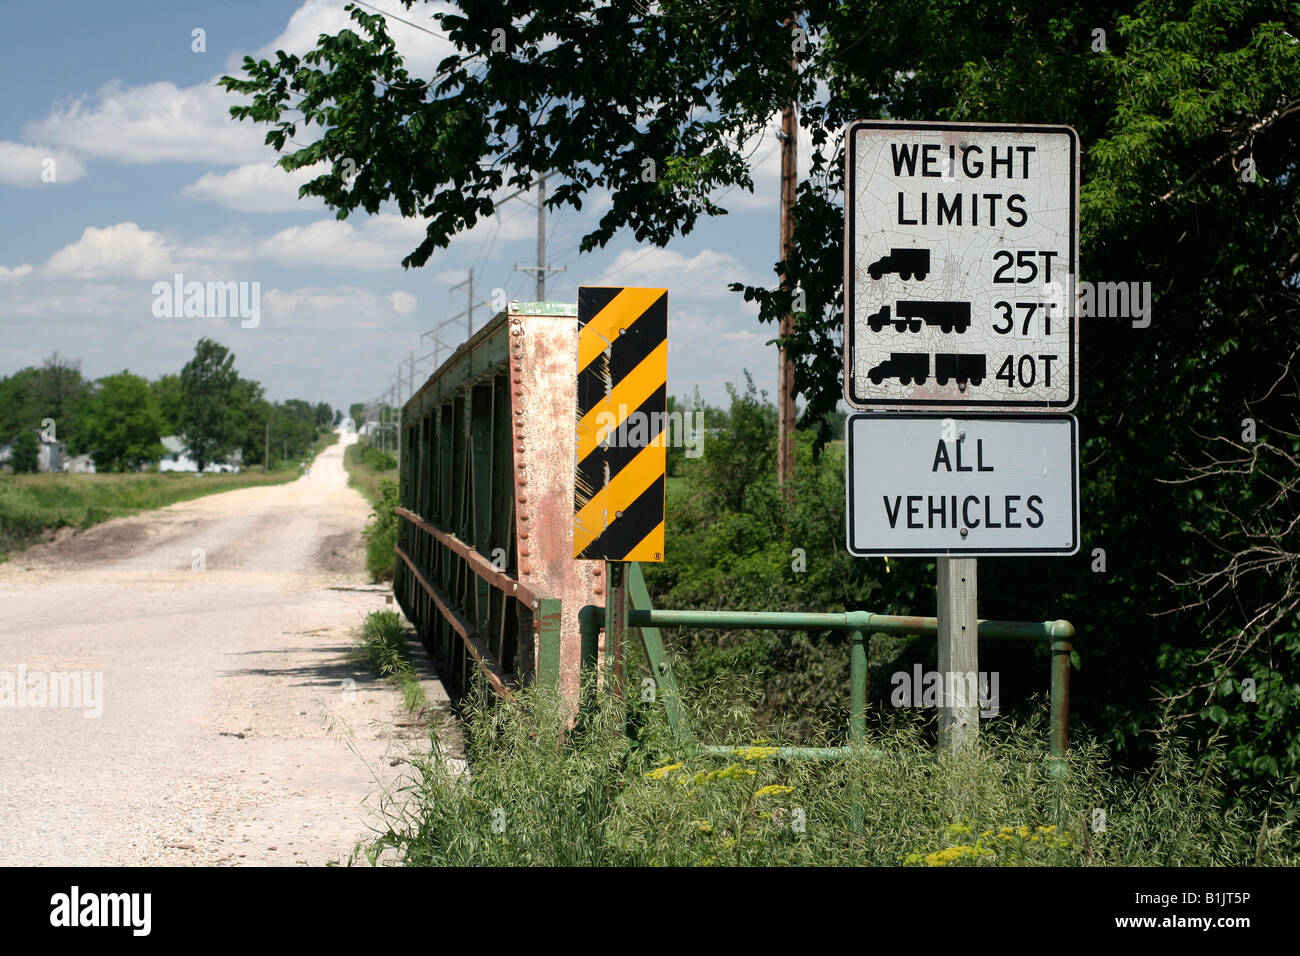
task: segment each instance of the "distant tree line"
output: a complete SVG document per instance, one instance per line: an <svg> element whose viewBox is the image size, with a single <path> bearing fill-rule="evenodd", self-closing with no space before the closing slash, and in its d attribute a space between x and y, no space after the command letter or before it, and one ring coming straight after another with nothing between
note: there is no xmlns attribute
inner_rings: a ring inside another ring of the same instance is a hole
<svg viewBox="0 0 1300 956"><path fill-rule="evenodd" d="M0 379L0 444L12 443L10 462L15 472L36 471L41 440L63 441L72 455L91 454L97 471L132 471L162 458L166 453L162 437L179 435L200 470L242 451L242 465L275 467L308 454L321 431L342 418L327 402L314 404L297 398L278 403L266 400L264 386L237 374L234 354L208 337L198 341L193 358L176 374L165 374L152 381L125 370L93 381L82 376L80 361L53 353L38 367L27 367ZM269 443L270 461L265 463Z"/></svg>

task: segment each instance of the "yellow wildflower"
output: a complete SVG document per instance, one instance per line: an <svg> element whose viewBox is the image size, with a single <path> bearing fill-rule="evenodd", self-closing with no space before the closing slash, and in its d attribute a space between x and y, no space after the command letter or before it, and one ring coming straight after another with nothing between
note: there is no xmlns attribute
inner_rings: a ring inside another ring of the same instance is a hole
<svg viewBox="0 0 1300 956"><path fill-rule="evenodd" d="M683 763L677 762L660 767L643 775L646 779L661 780L667 779L668 775L673 771L683 767Z"/></svg>
<svg viewBox="0 0 1300 956"><path fill-rule="evenodd" d="M794 787L773 784L765 786L756 791L754 795L757 799L767 796L777 796L794 792Z"/></svg>

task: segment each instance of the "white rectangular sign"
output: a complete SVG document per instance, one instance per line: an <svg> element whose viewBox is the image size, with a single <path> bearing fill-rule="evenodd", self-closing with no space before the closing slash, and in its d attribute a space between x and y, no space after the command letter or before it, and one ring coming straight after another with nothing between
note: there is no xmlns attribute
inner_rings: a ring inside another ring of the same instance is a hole
<svg viewBox="0 0 1300 956"><path fill-rule="evenodd" d="M1079 147L1077 132L1067 126L859 121L846 130L845 395L850 407L869 409L1005 411L1068 411L1076 405L1079 354L1076 298Z"/></svg>
<svg viewBox="0 0 1300 956"><path fill-rule="evenodd" d="M855 555L930 556L1071 555L1079 549L1079 515L1076 419L1072 416L1039 416L1014 418L954 417L908 413L850 414L846 428L848 550Z"/></svg>

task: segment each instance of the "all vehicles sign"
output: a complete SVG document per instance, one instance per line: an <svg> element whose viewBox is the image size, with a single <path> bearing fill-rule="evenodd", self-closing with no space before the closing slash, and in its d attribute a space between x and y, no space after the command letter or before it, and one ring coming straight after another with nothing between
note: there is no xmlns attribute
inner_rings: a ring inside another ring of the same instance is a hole
<svg viewBox="0 0 1300 956"><path fill-rule="evenodd" d="M1079 147L1076 131L1066 126L860 121L847 127L845 393L850 406L865 409L1068 411L1077 403L1078 329L1074 291L1077 266Z"/></svg>
<svg viewBox="0 0 1300 956"><path fill-rule="evenodd" d="M1073 416L1049 415L999 418L967 416L948 418L935 415L892 412L849 416L846 435L848 550L855 555L995 556L1075 554L1079 547L1079 512L1076 420Z"/></svg>

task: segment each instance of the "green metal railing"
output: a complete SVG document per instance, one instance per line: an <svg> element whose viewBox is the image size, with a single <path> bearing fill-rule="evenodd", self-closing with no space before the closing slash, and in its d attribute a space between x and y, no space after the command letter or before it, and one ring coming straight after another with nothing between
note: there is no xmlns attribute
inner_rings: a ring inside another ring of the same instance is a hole
<svg viewBox="0 0 1300 956"><path fill-rule="evenodd" d="M779 747L776 756L799 758L844 759L852 747L860 746L866 737L867 679L866 637L872 633L937 636L938 618L878 614L866 611L830 612L771 612L654 610L638 563L627 564L629 603L625 625L639 630L674 737L685 745L695 743L684 715L678 691L664 647L660 626L723 629L829 630L846 632L850 639L850 682L849 747ZM1022 622L979 620L979 638L1040 642L1048 644L1051 650L1050 751L1057 765L1068 749L1069 674L1075 631L1068 621ZM588 605L579 615L583 644L584 664L594 664L600 629L606 625L606 609ZM695 745L696 752L723 755L736 753L735 746Z"/></svg>

